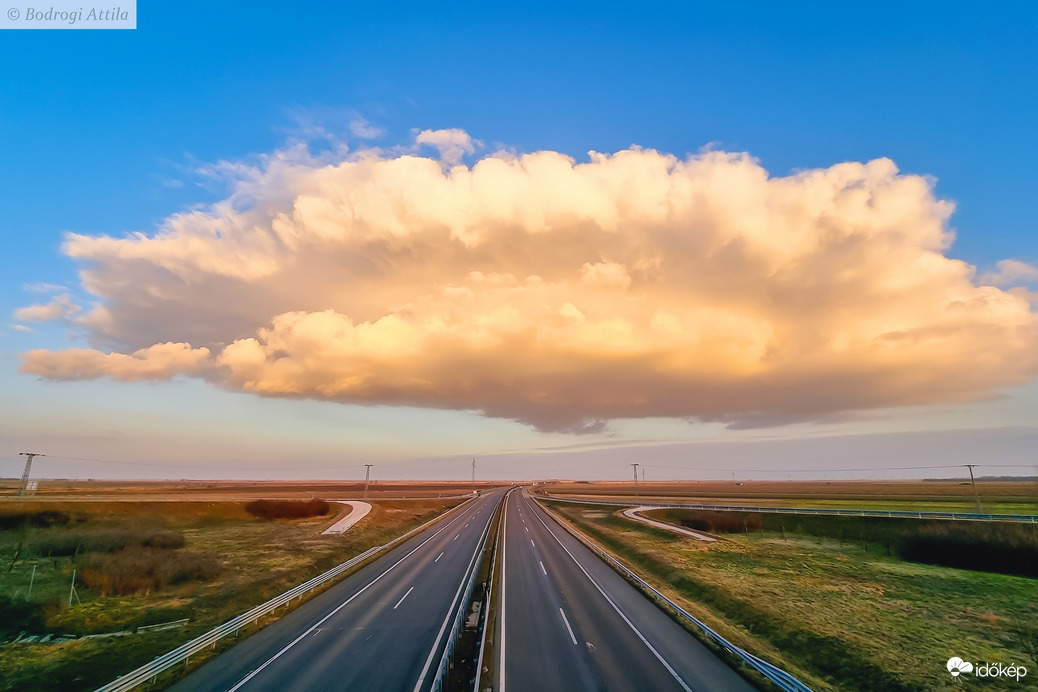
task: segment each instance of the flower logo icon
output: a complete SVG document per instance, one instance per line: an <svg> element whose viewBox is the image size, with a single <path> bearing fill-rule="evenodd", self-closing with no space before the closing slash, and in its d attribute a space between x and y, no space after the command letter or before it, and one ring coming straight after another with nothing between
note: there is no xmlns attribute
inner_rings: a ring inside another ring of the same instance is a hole
<svg viewBox="0 0 1038 692"><path fill-rule="evenodd" d="M962 673L973 673L973 664L958 657L953 657L948 660L946 666L952 677L957 677Z"/></svg>

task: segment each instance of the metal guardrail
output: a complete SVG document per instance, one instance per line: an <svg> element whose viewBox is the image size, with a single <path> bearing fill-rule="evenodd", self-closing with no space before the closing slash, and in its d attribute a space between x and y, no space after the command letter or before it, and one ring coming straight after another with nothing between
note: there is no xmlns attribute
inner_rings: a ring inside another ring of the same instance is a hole
<svg viewBox="0 0 1038 692"><path fill-rule="evenodd" d="M139 633L163 631L169 629L179 628L187 624L190 620L190 618L184 618L173 621L162 623L137 627L136 632Z"/></svg>
<svg viewBox="0 0 1038 692"><path fill-rule="evenodd" d="M500 553L500 548L505 507L503 503L507 501L507 492L502 503L502 515L499 525L487 583L486 603L483 608L482 619L482 630L480 640L479 652L476 665L475 678L473 685L473 692L479 692L482 675L482 668L488 635L487 627L490 621L490 614L492 605L493 587L496 571L497 557Z"/></svg>
<svg viewBox="0 0 1038 692"><path fill-rule="evenodd" d="M449 674L450 666L459 636L472 595L483 556L486 550L490 529L491 521L487 525L481 538L479 551L473 561L462 598L460 599L445 649L441 657L434 682L431 688L431 692L441 692Z"/></svg>
<svg viewBox="0 0 1038 692"><path fill-rule="evenodd" d="M1007 521L1021 523L1038 523L1038 515L994 514L938 512L915 511L821 508L759 507L753 506L674 503L655 503L635 501L615 501L582 499L539 493L530 493L538 498L574 503L629 507L637 505L653 508L694 509L716 511L733 511L766 513L817 515L879 517L985 521Z"/></svg>
<svg viewBox="0 0 1038 692"><path fill-rule="evenodd" d="M171 651L99 688L96 692L124 692L155 678L159 674L181 663L187 663L191 656L210 646L214 646L221 639L231 634L237 635L241 629L282 606L331 580L367 559L409 538L468 504L463 503L420 526L382 545L370 548L347 561L275 597L245 613L234 618Z"/></svg>
<svg viewBox="0 0 1038 692"><path fill-rule="evenodd" d="M556 519L559 524L591 550L602 558L627 577L637 583L644 589L697 627L713 642L738 657L786 692L813 692L812 689L784 670L754 655L735 645L653 587L582 533L567 522L559 518L551 509L544 507L547 512Z"/></svg>

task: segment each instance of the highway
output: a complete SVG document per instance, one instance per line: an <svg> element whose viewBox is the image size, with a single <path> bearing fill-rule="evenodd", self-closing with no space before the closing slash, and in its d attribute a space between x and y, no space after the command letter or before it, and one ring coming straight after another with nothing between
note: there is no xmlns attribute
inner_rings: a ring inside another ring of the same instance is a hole
<svg viewBox="0 0 1038 692"><path fill-rule="evenodd" d="M753 687L555 522L525 491L509 492L506 503L495 649L495 691L514 692L561 690L653 690L749 692Z"/></svg>
<svg viewBox="0 0 1038 692"><path fill-rule="evenodd" d="M217 691L221 692L353 690L396 690L417 692L430 689L450 628L448 621L461 597L461 589L478 552L479 543L506 491L498 489L470 502L444 520L402 544L312 600L218 656L171 688L180 692Z"/></svg>

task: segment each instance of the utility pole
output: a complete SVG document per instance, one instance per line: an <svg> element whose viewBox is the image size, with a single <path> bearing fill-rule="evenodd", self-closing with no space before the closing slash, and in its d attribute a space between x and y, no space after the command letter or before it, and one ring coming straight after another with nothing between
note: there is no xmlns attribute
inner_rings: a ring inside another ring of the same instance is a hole
<svg viewBox="0 0 1038 692"><path fill-rule="evenodd" d="M643 468L641 468L641 480L643 484L645 481L645 469Z"/></svg>
<svg viewBox="0 0 1038 692"><path fill-rule="evenodd" d="M23 497L25 496L33 458L39 456L46 456L38 453L26 453L24 452L19 455L27 457L26 463L22 477L18 494L18 497Z"/></svg>
<svg viewBox="0 0 1038 692"><path fill-rule="evenodd" d="M638 468L639 464L637 463L632 463L630 464L633 468L634 472L634 480L637 485L638 482Z"/></svg>
<svg viewBox="0 0 1038 692"><path fill-rule="evenodd" d="M981 502L979 497L979 493L976 486L973 471L974 464L966 464L967 468L968 468L972 486L974 491L975 497L978 513L983 513Z"/></svg>
<svg viewBox="0 0 1038 692"><path fill-rule="evenodd" d="M475 483L476 469L476 458L473 456L471 464L471 477L472 483Z"/></svg>
<svg viewBox="0 0 1038 692"><path fill-rule="evenodd" d="M70 608L72 605L73 596L76 600L81 606L81 601L77 591L75 587L75 583L77 570L74 568L71 582L69 595L68 602Z"/></svg>
<svg viewBox="0 0 1038 692"><path fill-rule="evenodd" d="M370 468L374 465L370 464L365 464L366 471L365 472L364 500L368 498L368 490L370 474Z"/></svg>

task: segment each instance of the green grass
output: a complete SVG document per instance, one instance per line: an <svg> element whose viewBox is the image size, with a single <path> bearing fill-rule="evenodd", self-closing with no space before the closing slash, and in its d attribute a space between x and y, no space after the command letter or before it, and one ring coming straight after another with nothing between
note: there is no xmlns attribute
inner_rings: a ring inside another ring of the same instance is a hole
<svg viewBox="0 0 1038 692"><path fill-rule="evenodd" d="M75 526L78 531L100 525L137 527L142 523L177 531L185 536L185 550L218 557L223 569L210 581L175 584L151 593L104 597L80 584L76 586L81 603L67 604L73 566L71 557L43 558L23 549L23 557L11 563L18 542L32 537L19 530L0 531L0 596L26 598L33 564L37 570L31 601L43 611L48 632L79 635L126 630L139 626L190 617L190 625L178 630L98 640L83 640L54 644L10 644L0 647L0 690L52 689L92 690L180 644L375 545L379 545L428 520L459 501L375 502L371 514L349 532L339 536L323 536L320 532L334 517L271 522L247 517L239 503L200 503L189 512L181 503L139 503L139 513L121 503L109 511L100 502L92 508L81 502Z"/></svg>
<svg viewBox="0 0 1038 692"><path fill-rule="evenodd" d="M569 520L735 643L782 666L817 690L958 690L943 665L954 654L969 660L1024 664L1032 671L1020 684L994 680L969 681L992 690L1032 689L1038 670L1012 631L1017 626L1038 623L1038 580L906 562L886 555L874 544L867 553L861 544L786 532L786 541L774 533L738 535L711 545L652 529L596 508L561 504L555 506Z"/></svg>

